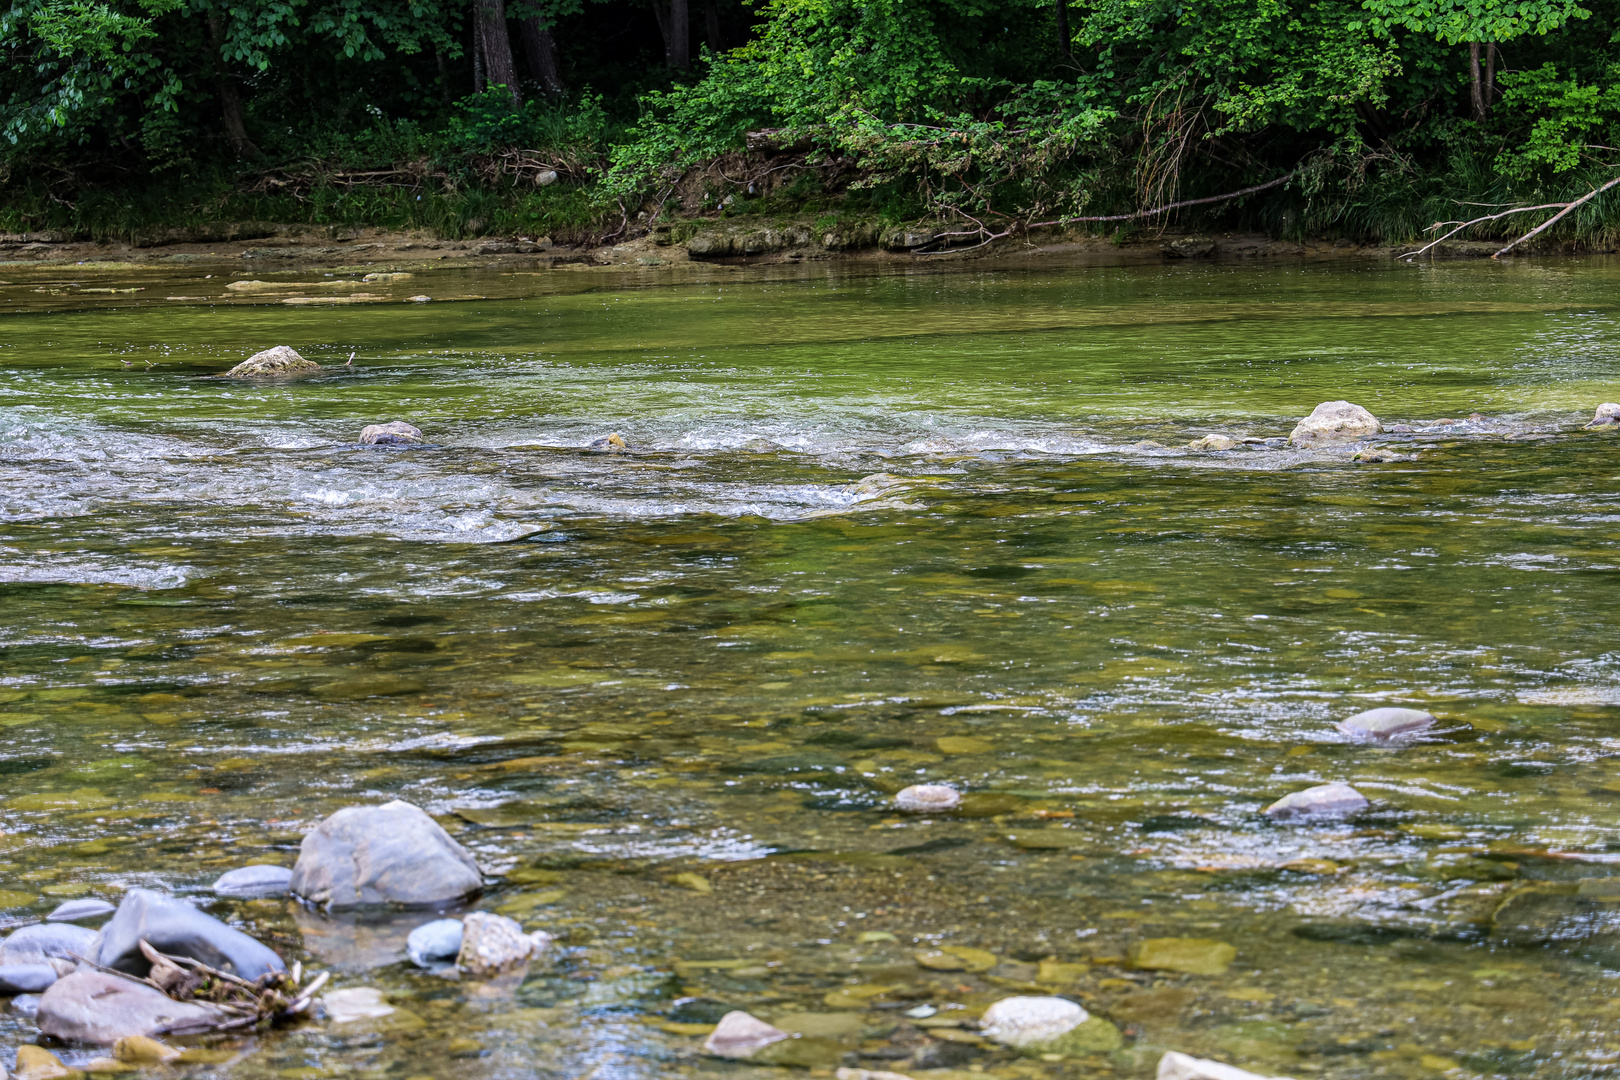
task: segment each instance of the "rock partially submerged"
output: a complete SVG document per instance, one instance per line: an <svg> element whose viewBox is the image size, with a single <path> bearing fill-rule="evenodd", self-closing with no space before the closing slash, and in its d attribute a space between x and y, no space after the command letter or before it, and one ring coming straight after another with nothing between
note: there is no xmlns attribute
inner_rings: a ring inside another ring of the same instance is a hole
<svg viewBox="0 0 1620 1080"><path fill-rule="evenodd" d="M94 930L66 923L47 923L23 927L14 932L0 944L0 965L48 965L63 975L76 971L80 958L90 958L96 949L99 935Z"/></svg>
<svg viewBox="0 0 1620 1080"><path fill-rule="evenodd" d="M1075 1002L1056 996L1013 996L993 1003L984 1013L981 1020L981 1033L997 1042L1016 1048L1024 1048L1052 1042L1089 1020L1088 1012Z"/></svg>
<svg viewBox="0 0 1620 1080"><path fill-rule="evenodd" d="M1226 451L1234 449L1239 444L1237 440L1229 436L1221 434L1210 434L1187 444L1187 449L1197 451Z"/></svg>
<svg viewBox="0 0 1620 1080"><path fill-rule="evenodd" d="M368 425L362 429L359 440L361 444L370 445L397 446L419 444L425 440L421 431L413 425L400 421L392 421L382 424Z"/></svg>
<svg viewBox="0 0 1620 1080"><path fill-rule="evenodd" d="M39 993L47 989L57 981L60 977L56 968L48 964L8 964L0 965L0 995L10 995Z"/></svg>
<svg viewBox="0 0 1620 1080"><path fill-rule="evenodd" d="M284 894L288 892L292 871L284 867L272 865L252 865L227 872L215 881L212 888L217 895L233 897L242 897Z"/></svg>
<svg viewBox="0 0 1620 1080"><path fill-rule="evenodd" d="M550 945L552 938L542 932L531 935L525 934L519 924L511 918L486 912L471 912L463 919L462 939L455 963L461 970L475 976L492 976L524 966L536 955Z"/></svg>
<svg viewBox="0 0 1620 1080"><path fill-rule="evenodd" d="M357 806L338 810L304 838L290 884L291 891L309 902L334 908L387 903L428 905L458 900L482 890L482 875L471 855L420 808L397 799L381 806Z"/></svg>
<svg viewBox="0 0 1620 1080"><path fill-rule="evenodd" d="M447 918L434 920L420 925L407 936L406 951L411 961L419 967L430 968L445 966L454 962L462 948L464 929L460 919Z"/></svg>
<svg viewBox="0 0 1620 1080"><path fill-rule="evenodd" d="M1266 807L1264 812L1273 818L1284 819L1307 817L1343 817L1360 812L1369 805L1368 800L1352 787L1341 782L1331 782L1288 794Z"/></svg>
<svg viewBox="0 0 1620 1080"><path fill-rule="evenodd" d="M331 990L321 999L328 1018L335 1023L347 1023L363 1019L381 1018L393 1014L396 1010L385 1002L382 992L376 988L362 987Z"/></svg>
<svg viewBox="0 0 1620 1080"><path fill-rule="evenodd" d="M629 449L627 442L618 432L593 440L589 445L589 449L600 452L623 452Z"/></svg>
<svg viewBox="0 0 1620 1080"><path fill-rule="evenodd" d="M249 981L270 973L286 971L283 960L265 945L188 904L146 889L129 889L112 920L103 928L96 961L100 966L144 977L153 965L140 947L142 941L163 954L189 958Z"/></svg>
<svg viewBox="0 0 1620 1080"><path fill-rule="evenodd" d="M304 358L289 346L276 346L255 354L226 372L223 377L243 379L295 377L317 373L321 370L319 365Z"/></svg>
<svg viewBox="0 0 1620 1080"><path fill-rule="evenodd" d="M1614 403L1603 403L1597 407L1594 417L1585 427L1590 428L1596 428L1616 425L1620 425L1620 404Z"/></svg>
<svg viewBox="0 0 1620 1080"><path fill-rule="evenodd" d="M895 803L898 808L906 811L923 813L948 811L957 807L961 802L961 793L948 785L936 784L922 784L906 787L896 794Z"/></svg>
<svg viewBox="0 0 1620 1080"><path fill-rule="evenodd" d="M1335 725L1339 731L1357 740L1378 743L1396 742L1419 735L1433 726L1437 720L1432 714L1419 710L1395 707L1384 707L1358 713Z"/></svg>
<svg viewBox="0 0 1620 1080"><path fill-rule="evenodd" d="M1199 1059L1180 1052L1170 1051L1161 1057L1156 1076L1158 1080L1284 1080L1284 1078L1269 1078L1229 1065L1209 1059Z"/></svg>
<svg viewBox="0 0 1620 1080"><path fill-rule="evenodd" d="M176 1001L154 988L114 975L88 971L71 974L57 981L41 997L36 1022L41 1031L65 1041L85 1042L109 1046L126 1037L209 1030L228 1018L222 1011L206 1004Z"/></svg>
<svg viewBox="0 0 1620 1080"><path fill-rule="evenodd" d="M1289 437L1290 444L1301 447L1311 447L1357 441L1380 433L1382 425L1366 408L1343 400L1322 402L1305 418L1299 421Z"/></svg>
<svg viewBox="0 0 1620 1080"><path fill-rule="evenodd" d="M78 922L109 915L116 910L115 906L107 901L91 897L85 897L64 902L45 917L47 922Z"/></svg>
<svg viewBox="0 0 1620 1080"><path fill-rule="evenodd" d="M711 1055L738 1060L747 1059L766 1047L791 1037L789 1033L775 1027L740 1009L725 1014L704 1042L703 1050Z"/></svg>

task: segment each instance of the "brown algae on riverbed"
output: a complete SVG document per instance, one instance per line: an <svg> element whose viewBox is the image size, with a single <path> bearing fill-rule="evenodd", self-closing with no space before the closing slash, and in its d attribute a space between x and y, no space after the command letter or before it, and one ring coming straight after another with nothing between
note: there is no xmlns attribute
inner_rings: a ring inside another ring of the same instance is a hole
<svg viewBox="0 0 1620 1080"><path fill-rule="evenodd" d="M573 276L565 292L458 280L502 299L389 309L178 308L107 297L9 321L0 415L4 917L36 921L63 899L155 886L187 897L345 987L379 987L391 1014L194 1045L219 1063L172 1066L243 1077L803 1075L846 1065L948 1079L1149 1075L1167 1048L1289 1076L1588 1076L1619 1060L1615 879L1614 436L1579 428L1619 382L1609 261L1541 267L1077 269L851 277L827 271L634 291ZM479 859L492 883L478 903L559 938L518 986L446 979L405 962L402 936L433 913L331 919L280 898L214 899L206 888L222 871L256 861L292 865L300 837L334 809L395 798L423 805ZM1059 1061L986 1044L973 1021L991 1002L1015 994L1064 994L1111 1026ZM1418 430L1383 440L1417 460L1373 465L1282 445L1295 419L1340 396ZM795 1033L795 1065L732 1064L700 1055L706 1027L734 1007ZM241 386L201 378L275 343L349 371L293 384ZM1399 748L1349 743L1332 724L1381 703L1435 712L1435 732ZM1372 800L1351 820L1274 823L1260 811L1283 794L1339 779ZM967 797L946 815L897 813L892 794L919 782L951 783ZM357 448L360 427L397 418L422 428L428 448ZM1212 431L1258 440L1216 455L1176 449ZM4 1046L38 1038L23 1010L0 1012ZM587 451L607 431L625 432L628 454ZM97 1052L53 1047L71 1065Z"/></svg>

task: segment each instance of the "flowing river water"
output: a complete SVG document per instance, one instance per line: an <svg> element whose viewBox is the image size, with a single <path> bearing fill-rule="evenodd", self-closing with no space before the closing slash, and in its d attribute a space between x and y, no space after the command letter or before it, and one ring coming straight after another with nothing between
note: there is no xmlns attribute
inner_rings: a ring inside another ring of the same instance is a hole
<svg viewBox="0 0 1620 1080"><path fill-rule="evenodd" d="M1620 1067L1620 439L1581 425L1620 391L1620 260L1504 264L1073 265L1001 263L914 272L719 268L671 281L579 272L433 271L361 285L327 272L0 266L0 917L23 926L66 899L149 885L186 897L344 985L381 987L394 1013L216 1042L168 1073L256 1078L795 1077L805 1068L724 1062L700 1055L703 1027L734 1006L798 1032L809 1076L848 1064L946 1080L1146 1076L1166 1048L1216 1057L1268 1075L1589 1077ZM559 938L520 984L456 982L405 963L399 935L429 914L333 920L283 899L217 900L212 879L247 862L293 863L301 835L339 807L398 798L423 806L475 854L491 876L479 902ZM980 1044L969 1021L999 996L1063 993L1112 1024L1090 1052L1053 1061ZM1376 439L1383 461L1286 446L1295 419L1339 397L1413 430ZM1373 803L1351 821L1279 825L1259 811L1282 794L1331 779L1354 783ZM1383 703L1429 709L1443 721L1429 738L1394 748L1349 743L1332 723ZM336 369L279 385L209 378L275 343ZM970 793L959 814L896 814L892 792L924 779ZM420 426L431 445L405 450L357 446L361 426L397 418ZM25 1003L0 1010L2 1055L37 1037ZM1223 454L1184 449L1215 432L1250 440ZM618 431L628 453L589 448Z"/></svg>

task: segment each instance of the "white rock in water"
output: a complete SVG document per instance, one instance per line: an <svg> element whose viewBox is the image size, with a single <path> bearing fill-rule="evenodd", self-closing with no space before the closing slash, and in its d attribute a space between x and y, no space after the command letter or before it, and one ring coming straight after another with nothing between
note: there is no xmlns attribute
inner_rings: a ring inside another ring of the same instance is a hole
<svg viewBox="0 0 1620 1080"><path fill-rule="evenodd" d="M409 445L423 442L423 433L413 425L400 421L392 421L382 424L368 425L362 429L359 440L364 445Z"/></svg>
<svg viewBox="0 0 1620 1080"><path fill-rule="evenodd" d="M321 370L319 365L304 358L290 347L279 345L255 354L226 372L224 378L270 378L296 376L315 373Z"/></svg>
<svg viewBox="0 0 1620 1080"><path fill-rule="evenodd" d="M1231 1065L1207 1059L1199 1059L1179 1052L1171 1051L1164 1054L1158 1066L1157 1080L1285 1080L1285 1078L1268 1078Z"/></svg>
<svg viewBox="0 0 1620 1080"><path fill-rule="evenodd" d="M1366 711L1352 716L1336 725L1337 729L1343 733L1359 740L1375 742L1385 742L1396 741L1425 731L1436 723L1436 719L1432 714L1418 710L1394 707L1386 707Z"/></svg>
<svg viewBox="0 0 1620 1080"><path fill-rule="evenodd" d="M1053 996L1014 996L997 1001L984 1011L981 1021L981 1033L998 1042L1017 1048L1048 1042L1060 1037L1087 1020L1090 1016L1084 1008L1070 1000Z"/></svg>
<svg viewBox="0 0 1620 1080"><path fill-rule="evenodd" d="M430 968L442 963L451 963L458 955L463 943L463 927L460 919L446 918L431 921L414 928L406 939L406 951L411 961L419 967Z"/></svg>
<svg viewBox="0 0 1620 1080"><path fill-rule="evenodd" d="M735 1010L725 1014L703 1044L704 1051L715 1056L740 1060L748 1058L765 1047L788 1038L789 1034L741 1010Z"/></svg>
<svg viewBox="0 0 1620 1080"><path fill-rule="evenodd" d="M1614 403L1605 403L1598 406L1592 421L1585 427L1594 428L1620 424L1620 404Z"/></svg>
<svg viewBox="0 0 1620 1080"><path fill-rule="evenodd" d="M1307 418L1301 419L1292 432L1288 441L1295 446L1312 446L1354 441L1378 434L1381 430L1380 422L1364 407L1342 400L1320 403Z"/></svg>
<svg viewBox="0 0 1620 1080"><path fill-rule="evenodd" d="M327 992L321 1000L329 1019L335 1023L346 1023L361 1019L385 1017L391 1014L396 1010L385 1002L381 991L374 987L337 989Z"/></svg>
<svg viewBox="0 0 1620 1080"><path fill-rule="evenodd" d="M899 809L916 812L938 812L951 810L958 806L961 800L961 794L954 788L940 784L923 784L906 787L895 796L895 802Z"/></svg>
<svg viewBox="0 0 1620 1080"><path fill-rule="evenodd" d="M457 966L472 975L492 975L524 965L549 942L549 936L544 943L524 933L519 923L507 917L486 912L472 912L465 917L462 924L462 940L456 959Z"/></svg>
<svg viewBox="0 0 1620 1080"><path fill-rule="evenodd" d="M1331 782L1288 794L1265 808L1265 813L1275 818L1310 817L1341 817L1356 813L1370 805L1368 800L1352 787L1340 782Z"/></svg>

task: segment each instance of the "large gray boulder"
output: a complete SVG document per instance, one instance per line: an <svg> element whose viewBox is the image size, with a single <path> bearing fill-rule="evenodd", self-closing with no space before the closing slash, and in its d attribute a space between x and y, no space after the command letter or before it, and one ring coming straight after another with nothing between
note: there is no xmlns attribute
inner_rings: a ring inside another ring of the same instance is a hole
<svg viewBox="0 0 1620 1080"><path fill-rule="evenodd" d="M47 923L23 927L14 932L0 944L0 965L49 965L64 975L75 971L80 959L93 959L98 947L99 934L95 930L64 923Z"/></svg>
<svg viewBox="0 0 1620 1080"><path fill-rule="evenodd" d="M97 961L100 966L144 977L152 966L139 949L141 939L164 954L187 957L251 981L265 974L286 970L282 959L265 945L190 905L147 889L131 889L126 893L114 917L103 927Z"/></svg>
<svg viewBox="0 0 1620 1080"><path fill-rule="evenodd" d="M157 990L118 976L95 972L78 972L60 979L41 996L35 1021L41 1032L66 1041L111 1045L124 1037L205 1031L226 1019L226 1015L211 1006L174 1000Z"/></svg>
<svg viewBox="0 0 1620 1080"><path fill-rule="evenodd" d="M1299 421L1288 439L1291 444L1302 448L1351 442L1377 435L1381 430L1380 422L1364 407L1342 400L1321 403L1305 418Z"/></svg>
<svg viewBox="0 0 1620 1080"><path fill-rule="evenodd" d="M387 903L427 905L458 900L482 890L482 875L471 855L417 806L398 800L379 806L349 807L335 812L304 838L290 885L292 892L310 902L335 908Z"/></svg>
<svg viewBox="0 0 1620 1080"><path fill-rule="evenodd" d="M1598 406L1595 412L1593 420L1586 425L1587 428L1596 428L1620 425L1620 404L1614 403L1603 403Z"/></svg>
<svg viewBox="0 0 1620 1080"><path fill-rule="evenodd" d="M266 378L286 378L318 373L321 369L319 365L304 358L289 346L276 346L255 354L226 372L223 377L243 379Z"/></svg>

